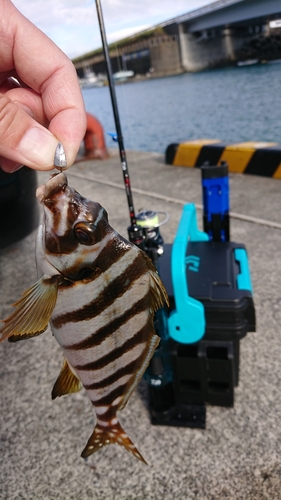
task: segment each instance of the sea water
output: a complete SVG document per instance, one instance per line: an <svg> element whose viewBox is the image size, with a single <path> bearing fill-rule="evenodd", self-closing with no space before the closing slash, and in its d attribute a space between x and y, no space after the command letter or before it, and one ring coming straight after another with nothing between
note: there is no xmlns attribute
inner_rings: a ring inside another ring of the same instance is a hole
<svg viewBox="0 0 281 500"><path fill-rule="evenodd" d="M247 141L265 141L281 143L281 63L268 63L244 67L235 67L184 74L162 78L150 79L116 85L116 93L123 137L126 149L164 153L169 144L195 139L219 139L225 143L235 143ZM100 120L105 132L115 132L115 127L109 89L108 87L83 89L86 109ZM107 134L107 146L114 147L112 140Z"/></svg>

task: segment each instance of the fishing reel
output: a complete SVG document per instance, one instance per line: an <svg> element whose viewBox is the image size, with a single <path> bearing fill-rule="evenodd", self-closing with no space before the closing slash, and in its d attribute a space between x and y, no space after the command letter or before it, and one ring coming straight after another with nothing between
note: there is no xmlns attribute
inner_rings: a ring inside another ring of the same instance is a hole
<svg viewBox="0 0 281 500"><path fill-rule="evenodd" d="M136 216L136 226L130 226L128 229L129 240L143 250L153 262L157 269L157 263L158 257L162 255L164 251L163 244L163 240L159 228L169 220L169 214L165 212L141 209ZM159 221L159 216L164 216L163 220Z"/></svg>

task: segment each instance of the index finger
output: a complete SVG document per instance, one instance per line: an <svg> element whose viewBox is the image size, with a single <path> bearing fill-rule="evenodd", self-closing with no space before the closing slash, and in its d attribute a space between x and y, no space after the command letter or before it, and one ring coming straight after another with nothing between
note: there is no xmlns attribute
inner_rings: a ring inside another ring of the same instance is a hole
<svg viewBox="0 0 281 500"><path fill-rule="evenodd" d="M0 50L1 59L0 68L4 64L8 70L15 68L18 75L23 82L34 90L41 96L45 115L49 122L49 130L64 146L67 158L68 165L73 163L85 132L86 120L83 100L74 66L65 54L43 33L27 19L11 4L12 13L10 17L8 30L1 30L3 34L5 43L0 45L5 48ZM6 47L11 47L10 52Z"/></svg>

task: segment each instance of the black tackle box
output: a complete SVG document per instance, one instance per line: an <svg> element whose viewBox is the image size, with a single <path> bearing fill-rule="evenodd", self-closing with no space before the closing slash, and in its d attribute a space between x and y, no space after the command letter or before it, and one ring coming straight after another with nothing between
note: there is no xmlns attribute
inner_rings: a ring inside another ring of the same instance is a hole
<svg viewBox="0 0 281 500"><path fill-rule="evenodd" d="M189 241L186 253L186 273L189 296L203 303L205 318L205 333L200 341L192 343L184 343L169 339L169 349L171 361L172 382L164 386L149 386L152 421L155 424L173 425L205 428L205 404L224 406L234 406L234 387L238 385L239 377L239 361L240 341L249 331L255 331L255 310L252 296L250 275L245 245L232 242ZM159 273L169 296L170 304L169 316L175 307L175 300L171 274L171 260L172 244L165 244L164 253L159 260Z"/></svg>

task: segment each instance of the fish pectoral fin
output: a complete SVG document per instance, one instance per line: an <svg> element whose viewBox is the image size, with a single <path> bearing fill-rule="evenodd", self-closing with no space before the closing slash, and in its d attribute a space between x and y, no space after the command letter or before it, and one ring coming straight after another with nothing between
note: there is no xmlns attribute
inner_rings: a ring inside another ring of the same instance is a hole
<svg viewBox="0 0 281 500"><path fill-rule="evenodd" d="M82 389L82 384L78 378L74 373L70 367L66 359L64 359L63 365L60 373L54 385L52 392L52 398L53 400L57 397L72 393L78 392Z"/></svg>
<svg viewBox="0 0 281 500"><path fill-rule="evenodd" d="M7 318L3 320L4 326L1 330L1 335L0 342L7 338L11 341L15 341L36 336L44 332L48 325L52 313L56 303L58 287L61 278L59 274L51 277L44 276L39 280L30 288L23 293L21 298L17 302L13 304L17 309Z"/></svg>
<svg viewBox="0 0 281 500"><path fill-rule="evenodd" d="M100 449L104 446L110 444L118 444L124 447L130 453L147 465L147 463L123 429L118 420L117 423L111 426L104 426L97 424L88 442L81 455L82 458L86 458Z"/></svg>

